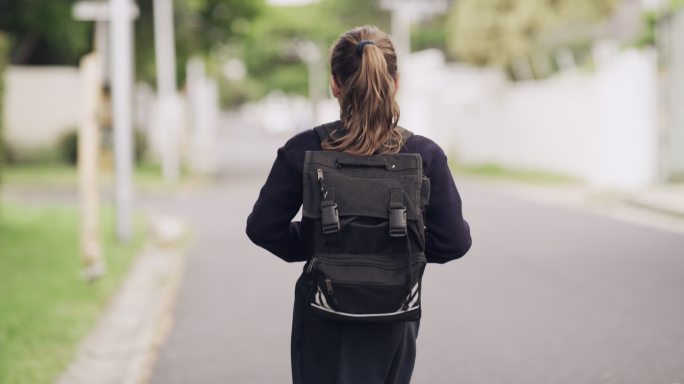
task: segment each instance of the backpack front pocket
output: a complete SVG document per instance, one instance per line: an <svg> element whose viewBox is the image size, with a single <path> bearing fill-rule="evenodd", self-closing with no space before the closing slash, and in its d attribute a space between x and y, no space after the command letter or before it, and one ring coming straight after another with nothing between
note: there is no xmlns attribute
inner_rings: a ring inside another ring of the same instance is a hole
<svg viewBox="0 0 684 384"><path fill-rule="evenodd" d="M357 320L373 318L377 320L396 317L406 318L409 313L419 313L420 277L425 266L425 258L421 255L413 258L411 265L414 279L410 282L408 260L388 260L377 255L351 255L321 256L312 261L310 273L316 282L315 291L309 304L313 309L330 317Z"/></svg>

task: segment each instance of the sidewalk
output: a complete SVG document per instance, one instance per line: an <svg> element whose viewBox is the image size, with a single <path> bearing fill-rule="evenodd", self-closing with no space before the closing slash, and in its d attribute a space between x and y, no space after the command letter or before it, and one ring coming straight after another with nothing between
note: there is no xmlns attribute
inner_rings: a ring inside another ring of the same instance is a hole
<svg viewBox="0 0 684 384"><path fill-rule="evenodd" d="M76 356L69 367L55 383L60 384L137 384L146 382L156 355L157 347L162 343L171 324L170 310L174 302L183 266L184 247L182 243L185 235L184 224L167 216L153 219L151 226L151 241L146 245L138 257L115 297L101 316L95 328L80 345Z"/></svg>
<svg viewBox="0 0 684 384"><path fill-rule="evenodd" d="M512 194L521 199L549 205L553 205L592 213L638 224L645 225L677 233L684 233L684 184L664 184L630 192L623 192L599 190L580 183L533 183L464 173L455 175L457 182L474 183L480 183L494 187L507 194Z"/></svg>
<svg viewBox="0 0 684 384"><path fill-rule="evenodd" d="M684 183L658 186L650 188L637 193L632 194L626 197L626 202L633 205L650 209L656 211L678 216L684 219Z"/></svg>

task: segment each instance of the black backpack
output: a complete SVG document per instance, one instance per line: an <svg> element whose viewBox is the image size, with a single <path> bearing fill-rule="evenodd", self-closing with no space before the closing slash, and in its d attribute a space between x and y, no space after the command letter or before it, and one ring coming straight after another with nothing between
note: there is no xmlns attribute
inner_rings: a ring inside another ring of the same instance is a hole
<svg viewBox="0 0 684 384"><path fill-rule="evenodd" d="M306 273L311 286L306 305L310 311L334 320L357 321L417 321L421 314L421 279L426 264L424 214L429 198L429 179L423 176L422 157L418 154L390 154L363 156L331 151L306 151L304 165L303 216L312 220L310 227ZM337 132L338 122L314 128L321 142ZM412 135L410 131L397 127L406 142Z"/></svg>

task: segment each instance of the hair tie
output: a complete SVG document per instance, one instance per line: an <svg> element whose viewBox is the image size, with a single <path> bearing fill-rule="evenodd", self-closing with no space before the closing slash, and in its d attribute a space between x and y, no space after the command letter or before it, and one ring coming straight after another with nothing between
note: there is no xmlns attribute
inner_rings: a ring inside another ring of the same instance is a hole
<svg viewBox="0 0 684 384"><path fill-rule="evenodd" d="M361 40L356 46L356 54L359 58L360 57L362 56L364 47L369 44L375 44L373 41L369 40Z"/></svg>

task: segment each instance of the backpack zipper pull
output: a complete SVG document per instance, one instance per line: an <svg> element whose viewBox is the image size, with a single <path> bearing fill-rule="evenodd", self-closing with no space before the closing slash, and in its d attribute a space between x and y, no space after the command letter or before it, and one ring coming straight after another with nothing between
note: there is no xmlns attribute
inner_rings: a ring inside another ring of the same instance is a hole
<svg viewBox="0 0 684 384"><path fill-rule="evenodd" d="M317 258L314 257L309 264L307 268L307 273L311 273L317 261Z"/></svg>
<svg viewBox="0 0 684 384"><path fill-rule="evenodd" d="M328 193L325 187L324 183L323 170L319 168L316 170L317 174L317 179L319 183L321 193L323 201L324 200L326 200L328 196L327 197Z"/></svg>
<svg viewBox="0 0 684 384"><path fill-rule="evenodd" d="M336 298L333 294L333 289L332 284L329 278L326 278L325 281L328 295L332 301L335 307L336 306L339 304L337 299Z"/></svg>
<svg viewBox="0 0 684 384"><path fill-rule="evenodd" d="M327 289L327 293L332 297L333 293L333 290L331 280L328 278L326 278L325 281Z"/></svg>

